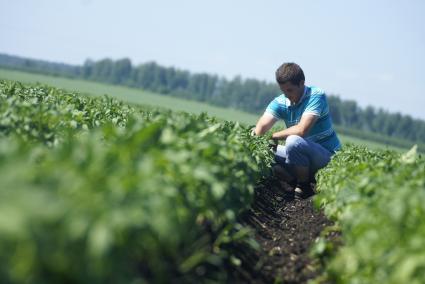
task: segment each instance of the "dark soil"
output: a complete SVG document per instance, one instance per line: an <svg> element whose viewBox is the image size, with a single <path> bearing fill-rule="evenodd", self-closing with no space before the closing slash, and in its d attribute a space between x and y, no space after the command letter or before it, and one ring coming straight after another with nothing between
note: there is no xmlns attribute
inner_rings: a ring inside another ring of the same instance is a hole
<svg viewBox="0 0 425 284"><path fill-rule="evenodd" d="M309 249L315 240L326 226L332 225L331 221L327 219L323 213L315 209L312 203L312 197L302 200L296 200L287 193L293 190L289 185L274 178L270 178L256 188L254 203L250 210L241 216L241 223L252 228L255 232L255 238L262 248L254 256L241 253L242 265L236 274L239 283L273 283L277 280L282 283L304 283L320 275L320 265L309 257Z"/></svg>

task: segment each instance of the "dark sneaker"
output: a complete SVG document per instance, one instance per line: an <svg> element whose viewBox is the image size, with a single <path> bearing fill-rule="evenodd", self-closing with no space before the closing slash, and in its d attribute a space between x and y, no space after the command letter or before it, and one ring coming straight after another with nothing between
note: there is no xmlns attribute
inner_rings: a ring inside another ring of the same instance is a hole
<svg viewBox="0 0 425 284"><path fill-rule="evenodd" d="M276 164L272 167L274 176L281 180L288 182L295 180L295 177L290 174L282 165Z"/></svg>
<svg viewBox="0 0 425 284"><path fill-rule="evenodd" d="M294 200L295 198L295 194L294 190L285 190L284 189L283 194L284 199L290 201L290 200Z"/></svg>
<svg viewBox="0 0 425 284"><path fill-rule="evenodd" d="M310 184L298 184L294 190L295 198L300 199L306 199L314 195L315 193Z"/></svg>
<svg viewBox="0 0 425 284"><path fill-rule="evenodd" d="M284 195L281 196L286 200L293 200L295 197L294 189L296 184L292 184L282 180L278 179L276 179L276 181L274 189L278 192Z"/></svg>
<svg viewBox="0 0 425 284"><path fill-rule="evenodd" d="M297 185L297 179L293 179L293 180L287 182L289 186L293 189L295 189Z"/></svg>

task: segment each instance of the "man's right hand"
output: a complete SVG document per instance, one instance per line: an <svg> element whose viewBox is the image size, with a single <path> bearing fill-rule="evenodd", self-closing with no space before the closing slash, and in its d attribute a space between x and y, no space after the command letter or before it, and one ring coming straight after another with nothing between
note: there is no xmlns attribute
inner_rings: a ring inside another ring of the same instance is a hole
<svg viewBox="0 0 425 284"><path fill-rule="evenodd" d="M278 145L277 140L271 139L269 141L269 148L275 153L277 151L277 147Z"/></svg>
<svg viewBox="0 0 425 284"><path fill-rule="evenodd" d="M259 135L262 135L272 128L272 126L279 120L272 115L273 114L268 113L264 113L260 119L258 121L255 128L256 132L255 133Z"/></svg>

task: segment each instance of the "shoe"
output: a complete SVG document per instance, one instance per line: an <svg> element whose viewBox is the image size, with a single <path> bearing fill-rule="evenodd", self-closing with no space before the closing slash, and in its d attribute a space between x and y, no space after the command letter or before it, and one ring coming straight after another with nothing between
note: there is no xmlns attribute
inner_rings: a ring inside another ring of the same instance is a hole
<svg viewBox="0 0 425 284"><path fill-rule="evenodd" d="M280 193L285 200L291 200L295 199L295 195L294 190L296 183L289 183L285 181L278 179L276 181L276 188L275 186L276 191Z"/></svg>
<svg viewBox="0 0 425 284"><path fill-rule="evenodd" d="M288 201L291 201L295 199L295 195L294 191L284 191L283 196L284 199Z"/></svg>
<svg viewBox="0 0 425 284"><path fill-rule="evenodd" d="M294 192L296 200L297 199L306 199L314 195L315 193L309 183L299 183L295 188Z"/></svg>
<svg viewBox="0 0 425 284"><path fill-rule="evenodd" d="M283 180L287 182L295 180L294 176L291 175L282 165L276 164L272 167L272 168L274 176L281 180Z"/></svg>
<svg viewBox="0 0 425 284"><path fill-rule="evenodd" d="M297 185L297 179L294 178L293 180L287 182L289 186L293 189L295 189Z"/></svg>

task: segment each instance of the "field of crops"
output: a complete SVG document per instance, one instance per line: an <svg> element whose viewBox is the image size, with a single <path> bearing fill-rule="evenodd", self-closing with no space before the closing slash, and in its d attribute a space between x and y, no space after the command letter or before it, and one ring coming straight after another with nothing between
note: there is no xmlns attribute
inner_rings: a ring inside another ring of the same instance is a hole
<svg viewBox="0 0 425 284"><path fill-rule="evenodd" d="M58 77L12 70L0 69L0 79L16 81L33 84L38 83L46 84L54 87L86 94L90 96L102 96L106 94L111 97L118 99L127 103L133 103L166 108L175 111L183 111L199 115L203 112L209 113L207 114L224 120L235 121L246 124L254 124L258 118L258 115L244 112L239 110L222 108L195 101L163 95L139 89L131 88L117 85L74 79Z"/></svg>
<svg viewBox="0 0 425 284"><path fill-rule="evenodd" d="M315 200L317 206L325 209L325 213L332 219L336 221L335 227L328 229L342 232L342 240L343 246L337 251L333 245L323 239L318 241L315 251L320 256L324 258L327 263L326 277L329 282L337 283L424 283L425 279L425 160L417 154L415 148L402 155L389 151L371 151L363 147L351 146L336 155L328 166L319 173L318 180L319 193Z"/></svg>
<svg viewBox="0 0 425 284"><path fill-rule="evenodd" d="M45 86L25 85L17 82L0 81L0 263L0 283L224 283L232 281L230 271L244 264L239 255L261 250L252 230L239 223L238 216L251 207L258 182L269 178L273 156L266 137L251 137L248 128L235 122L221 121L203 114L195 115L127 105L109 97L94 98ZM425 208L425 161L413 150L403 155L390 151L373 151L353 145L344 147L318 175L318 193L314 198L314 204L336 223L324 230L313 246L312 257L323 266L323 274L315 281L337 283L422 283L425 278ZM306 209L310 201L297 202L273 199L273 205L262 206L262 210L274 216L301 213L311 219L312 211ZM274 247L264 254L274 257L278 249ZM289 261L297 262L297 256L291 253L286 256ZM276 223L286 230L284 220L276 219ZM312 232L302 231L297 234L302 238ZM336 242L327 236L342 235Z"/></svg>
<svg viewBox="0 0 425 284"><path fill-rule="evenodd" d="M0 282L63 283L128 283L134 281L152 280L165 283L171 277L181 277L179 282L191 282L197 278L223 280L227 278L220 268L226 265L237 265L239 260L232 255L232 245L246 243L246 249L255 248L248 231L240 227L235 221L235 216L250 205L255 184L268 169L272 156L265 138L251 138L247 129L235 123L217 121L204 115L193 115L130 107L109 98L89 98L51 88L26 86L17 83L1 81L0 86L0 233Z"/></svg>

